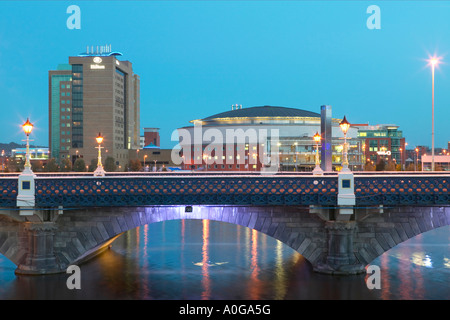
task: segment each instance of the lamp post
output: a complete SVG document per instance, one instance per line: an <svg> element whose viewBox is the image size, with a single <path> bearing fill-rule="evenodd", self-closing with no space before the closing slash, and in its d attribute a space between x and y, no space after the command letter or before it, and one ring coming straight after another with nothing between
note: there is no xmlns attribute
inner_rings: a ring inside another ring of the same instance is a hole
<svg viewBox="0 0 450 320"><path fill-rule="evenodd" d="M99 134L96 138L97 144L98 142L98 147L95 148L98 148L98 159L97 168L94 172L94 176L104 176L105 174L104 167L103 169L101 158L101 149L104 147L101 147L101 143L103 142L103 137L100 132Z"/></svg>
<svg viewBox="0 0 450 320"><path fill-rule="evenodd" d="M313 171L313 174L316 175L321 175L323 174L323 170L320 168L319 153L319 143L321 140L321 136L317 131L316 133L313 137L313 138L316 143L316 147L315 162L315 167Z"/></svg>
<svg viewBox="0 0 450 320"><path fill-rule="evenodd" d="M416 171L418 166L418 154L419 150L416 146L415 150L416 152L416 163L414 171Z"/></svg>
<svg viewBox="0 0 450 320"><path fill-rule="evenodd" d="M22 125L23 130L26 135L26 160L25 164L24 169L18 178L18 191L16 203L17 207L35 207L35 176L31 168L30 158L29 141L30 143L29 135L32 133L33 125L27 117L27 121ZM20 211L19 215L32 215L34 211L30 210L25 211Z"/></svg>
<svg viewBox="0 0 450 320"><path fill-rule="evenodd" d="M351 171L350 170L348 166L349 165L348 158L348 152L347 137L347 133L350 126L350 123L347 121L345 115L344 118L340 123L340 127L344 134L344 138L343 155L343 161L342 165L343 165L342 171L345 172Z"/></svg>
<svg viewBox="0 0 450 320"><path fill-rule="evenodd" d="M30 154L29 145L30 139L29 141L29 136L31 133L33 128L33 124L29 121L29 118L27 118L27 120L22 126L23 129L26 135L26 160L24 168L24 172L27 173L32 173L30 159Z"/></svg>
<svg viewBox="0 0 450 320"><path fill-rule="evenodd" d="M435 68L438 63L440 58L436 57L431 57L428 61L431 66L432 72L432 148L432 159L431 170L434 171L435 169L435 160L434 135L435 137L434 128L434 80Z"/></svg>

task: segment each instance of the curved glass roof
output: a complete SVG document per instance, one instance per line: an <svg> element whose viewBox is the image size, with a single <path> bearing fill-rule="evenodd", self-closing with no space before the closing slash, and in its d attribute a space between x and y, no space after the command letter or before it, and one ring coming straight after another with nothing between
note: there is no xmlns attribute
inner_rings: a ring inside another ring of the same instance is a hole
<svg viewBox="0 0 450 320"><path fill-rule="evenodd" d="M223 119L240 118L307 118L320 118L320 114L313 112L300 109L286 107L272 106L255 106L257 107L241 108L216 114L199 120L206 121L211 121Z"/></svg>

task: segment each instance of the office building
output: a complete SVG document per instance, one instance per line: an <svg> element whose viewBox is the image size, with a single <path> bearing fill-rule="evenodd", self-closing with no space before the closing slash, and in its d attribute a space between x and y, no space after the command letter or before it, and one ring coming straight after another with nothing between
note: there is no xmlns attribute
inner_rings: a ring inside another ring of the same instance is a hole
<svg viewBox="0 0 450 320"><path fill-rule="evenodd" d="M129 150L139 149L140 143L140 77L134 73L131 62L118 60L122 53L112 52L110 46L87 47L86 53L69 57L69 64L59 64L56 70L49 71L49 145L51 156L59 162L65 159L69 159L73 162L78 158L83 158L86 165L97 159L98 152L96 138L100 132L104 138L102 145L102 160L109 156L114 158L118 166L125 167L129 158Z"/></svg>
<svg viewBox="0 0 450 320"><path fill-rule="evenodd" d="M369 161L375 164L379 163L382 159L385 163L393 161L396 164L400 164L404 166L407 156L405 148L405 139L402 135L402 131L398 130L399 126L395 125L376 125L372 126L360 126L358 133L358 137L364 141L363 148L366 161Z"/></svg>

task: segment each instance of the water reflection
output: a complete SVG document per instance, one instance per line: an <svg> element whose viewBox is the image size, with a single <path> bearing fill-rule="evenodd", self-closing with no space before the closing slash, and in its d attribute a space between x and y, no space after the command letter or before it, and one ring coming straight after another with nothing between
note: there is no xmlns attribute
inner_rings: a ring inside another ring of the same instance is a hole
<svg viewBox="0 0 450 320"><path fill-rule="evenodd" d="M363 275L344 277L333 277L314 273L309 263L299 254L285 245L259 232L240 226L208 220L182 220L163 222L144 226L125 233L113 242L111 249L81 266L81 290L68 290L66 286L67 274L36 277L14 276L15 266L4 257L0 255L0 299L194 299L224 299L228 300L251 299L271 300L286 299L449 299L450 256L449 251L449 227L439 229L412 239L390 250L371 263L381 267L381 290L368 290L365 284Z"/></svg>
<svg viewBox="0 0 450 320"><path fill-rule="evenodd" d="M445 226L419 235L393 248L376 259L370 264L380 265L382 273L381 278L382 283L381 288L378 293L381 299L409 299L446 300L450 299L450 265L448 262L450 255L450 226Z"/></svg>

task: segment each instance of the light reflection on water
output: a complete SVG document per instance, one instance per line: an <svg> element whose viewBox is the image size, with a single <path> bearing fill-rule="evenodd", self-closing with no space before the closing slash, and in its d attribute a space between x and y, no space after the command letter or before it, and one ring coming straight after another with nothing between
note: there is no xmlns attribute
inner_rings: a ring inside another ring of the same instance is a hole
<svg viewBox="0 0 450 320"><path fill-rule="evenodd" d="M381 290L368 290L365 284L363 275L344 277L334 277L314 273L309 263L299 254L285 245L257 231L227 223L205 220L179 220L147 225L128 232L116 239L111 249L81 266L81 290L68 290L66 286L67 274L34 277L14 276L15 266L0 255L0 299L186 299L199 300L204 299L249 300L308 299L450 299L449 227L444 227L416 237L390 250L371 263L381 267Z"/></svg>

